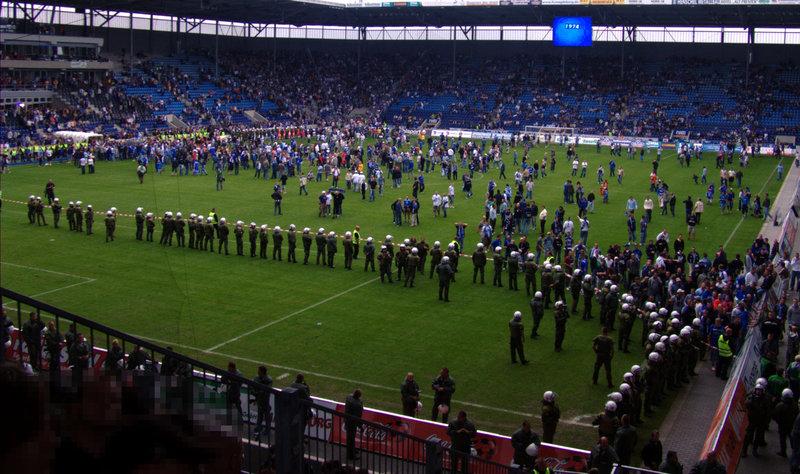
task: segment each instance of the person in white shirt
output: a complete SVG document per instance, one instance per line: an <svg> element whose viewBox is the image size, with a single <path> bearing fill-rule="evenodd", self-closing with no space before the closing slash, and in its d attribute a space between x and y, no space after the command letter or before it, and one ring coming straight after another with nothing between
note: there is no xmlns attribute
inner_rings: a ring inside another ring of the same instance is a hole
<svg viewBox="0 0 800 474"><path fill-rule="evenodd" d="M542 236L546 233L546 221L548 214L547 210L546 210L545 206L542 206L542 210L540 212L538 217L540 222L540 230Z"/></svg>
<svg viewBox="0 0 800 474"><path fill-rule="evenodd" d="M651 220L652 215L652 211L654 207L654 203L650 197L651 196L647 196L643 203L643 207L645 211L646 215L647 222L649 223Z"/></svg>
<svg viewBox="0 0 800 474"><path fill-rule="evenodd" d="M455 192L454 183L451 183L448 188L448 193L449 198L448 200L450 209L455 207L453 204L455 200Z"/></svg>
<svg viewBox="0 0 800 474"><path fill-rule="evenodd" d="M433 196L432 197L432 201L433 213L434 217L438 217L440 211L440 207L442 203L442 198L439 194L438 192L434 192Z"/></svg>
<svg viewBox="0 0 800 474"><path fill-rule="evenodd" d="M791 271L790 290L800 290L800 253L795 252L795 255L791 261Z"/></svg>
<svg viewBox="0 0 800 474"><path fill-rule="evenodd" d="M660 240L663 238L668 244L669 242L669 235L666 228L660 233L659 233L656 240Z"/></svg>
<svg viewBox="0 0 800 474"><path fill-rule="evenodd" d="M563 231L565 234L569 233L569 234L574 236L574 228L575 224L574 223L569 216L568 218L567 216L566 220L563 225Z"/></svg>

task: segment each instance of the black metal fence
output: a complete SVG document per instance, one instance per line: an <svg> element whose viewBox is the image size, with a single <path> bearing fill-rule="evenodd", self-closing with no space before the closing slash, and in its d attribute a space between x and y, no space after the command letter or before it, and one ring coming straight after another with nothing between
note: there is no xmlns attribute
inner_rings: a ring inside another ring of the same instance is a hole
<svg viewBox="0 0 800 474"><path fill-rule="evenodd" d="M254 472L305 473L330 463L373 472L433 474L452 470L454 459L459 458L468 463L469 472L481 474L506 474L516 469L468 454L460 454L444 446L439 439L427 440L412 436L394 427L365 421L338 410L336 406L306 399L294 388L279 390L260 384L237 373L208 364L4 288L0 287L4 310L17 328L22 328L31 316L48 327L34 340L25 340L21 332L15 332L11 340L17 360L25 369L74 388L94 378L117 378L124 385L135 386L139 399L136 408L149 415L178 416L208 430L214 430L241 441L241 472ZM259 425L259 410L266 421ZM116 355L107 351L117 345ZM348 449L348 436L353 443Z"/></svg>

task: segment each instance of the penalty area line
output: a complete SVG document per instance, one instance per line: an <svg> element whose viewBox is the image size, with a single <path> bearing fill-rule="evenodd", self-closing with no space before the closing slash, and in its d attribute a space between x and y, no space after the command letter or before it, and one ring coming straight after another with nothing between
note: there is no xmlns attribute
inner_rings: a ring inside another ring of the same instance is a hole
<svg viewBox="0 0 800 474"><path fill-rule="evenodd" d="M278 319L265 324L228 340L206 349L205 352L211 352L221 347L236 341L291 318L330 301L360 288L376 281L380 278L376 277L327 298Z"/></svg>

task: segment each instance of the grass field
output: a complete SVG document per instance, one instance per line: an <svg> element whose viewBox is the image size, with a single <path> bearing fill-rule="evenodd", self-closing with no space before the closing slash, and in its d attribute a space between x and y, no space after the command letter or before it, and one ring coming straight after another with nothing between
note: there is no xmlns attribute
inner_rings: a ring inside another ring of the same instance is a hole
<svg viewBox="0 0 800 474"><path fill-rule="evenodd" d="M133 218L119 217L116 242L105 243L102 219L96 220L93 237L69 232L63 214L61 229L53 229L50 210L45 211L50 227L28 225L25 206L7 200L25 201L30 194L42 195L46 179L53 179L62 204L78 199L102 212L112 206L131 215L138 205L159 216L167 210L206 215L213 206L229 223L239 220L272 226L323 227L340 235L360 224L363 237L393 235L396 243L413 236L449 243L454 234L453 224L461 219L469 224L465 248L470 254L479 238L475 230L483 212L483 192L490 176L497 179L498 169L474 179L475 198L466 200L457 181L456 203L446 219L430 217L430 197L433 191L446 192L447 184L438 172L426 175L426 190L421 196L420 226L399 228L391 224L390 202L412 192L407 179L398 191L390 188L375 202L362 201L360 195L347 193L342 219L318 219L316 195L330 183L309 183L309 196L298 196L296 181L290 180L281 216L272 216L272 180L254 180L251 170L228 176L224 191L216 192L213 177L176 177L151 173L140 186L131 162L100 163L95 175L83 175L71 165L13 167L11 174L2 175L2 285L116 328L177 349L220 366L234 359L245 374L254 377L257 364L267 364L278 388L289 385L296 370L306 372L313 395L339 400L356 387L362 387L366 406L400 411L400 384L408 371L414 371L425 395L426 413L431 401L430 382L446 364L457 384L453 409L466 408L480 429L510 434L524 416L538 415L540 395L546 390L557 391L563 415L556 442L581 447L590 447L596 432L587 426L590 414L600 411L609 389L591 384L592 361L591 340L599 331L599 323L570 319L563 353L553 352L554 326L548 312L540 330L543 336L524 345L530 366L510 365L507 323L514 310L523 310L527 331L532 323L526 293L471 284L471 263L463 258L448 306L437 300L437 282L419 277L415 289L380 283L376 273L363 273L363 260L356 260L353 272L343 269L341 248L335 269L218 254L158 245L160 226L156 226L156 243L135 241ZM628 195L633 195L641 205L648 192L653 153L640 160L616 159L626 174L623 186L610 182L610 204L597 204L588 241L602 247L626 241L624 210ZM762 220L735 214L720 216L718 206L708 204L694 246L710 254L724 244L729 254L744 252L762 225ZM680 168L672 150L665 151L659 172L679 199L675 218L654 214L649 233L652 238L665 227L673 238L685 230L681 200L705 194L705 185L695 185L690 176L707 164L712 182L719 181L709 152L703 162L692 161L692 169ZM570 172L564 148L557 147L557 172L537 181L533 199L553 210L561 203L563 184ZM744 182L755 193L777 195L780 184L774 180L775 158L756 158L744 172ZM590 162L585 188L597 190L595 170L601 162L608 170L608 151L597 154L593 147L578 150ZM615 381L644 355L639 349L616 356L613 365ZM663 406L658 416L639 429L641 434L659 425L667 410ZM506 155L508 181L513 182L512 159ZM532 149L532 157L541 159L543 148ZM575 221L575 204L564 207ZM231 252L236 253L231 232Z"/></svg>

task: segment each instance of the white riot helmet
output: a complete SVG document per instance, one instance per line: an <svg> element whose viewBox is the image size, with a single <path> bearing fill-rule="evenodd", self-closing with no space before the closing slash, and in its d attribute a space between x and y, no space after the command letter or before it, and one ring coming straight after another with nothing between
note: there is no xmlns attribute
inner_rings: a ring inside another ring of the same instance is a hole
<svg viewBox="0 0 800 474"><path fill-rule="evenodd" d="M616 412L617 408L617 404L613 401L608 401L605 405L605 411L608 412Z"/></svg>
<svg viewBox="0 0 800 474"><path fill-rule="evenodd" d="M372 243L374 241L373 237L368 237L367 240L368 243Z"/></svg>
<svg viewBox="0 0 800 474"><path fill-rule="evenodd" d="M583 281L590 282L592 280L592 276L588 274L586 275L585 275L583 279L585 280Z"/></svg>
<svg viewBox="0 0 800 474"><path fill-rule="evenodd" d="M176 215L177 218L182 218L182 214L181 212L177 212ZM113 208L112 209L113 211Z"/></svg>
<svg viewBox="0 0 800 474"><path fill-rule="evenodd" d="M694 318L692 322L692 325L695 327L699 328L701 324L701 319L699 318Z"/></svg>
<svg viewBox="0 0 800 474"><path fill-rule="evenodd" d="M622 308L623 311L628 311L629 309L629 305L627 303L623 303L621 308Z"/></svg>
<svg viewBox="0 0 800 474"><path fill-rule="evenodd" d="M352 233L349 231L348 230L345 234L345 237L352 237Z"/></svg>
<svg viewBox="0 0 800 474"><path fill-rule="evenodd" d="M562 271L562 267L559 265L555 265L554 270L557 271Z"/></svg>
<svg viewBox="0 0 800 474"><path fill-rule="evenodd" d="M575 269L573 272L573 276L578 276L580 275L580 271L579 269Z"/></svg>
<svg viewBox="0 0 800 474"><path fill-rule="evenodd" d="M254 222L251 222L250 225L250 227L255 227L258 225Z"/></svg>
<svg viewBox="0 0 800 474"><path fill-rule="evenodd" d="M515 311L513 315L514 319L520 318L522 317L522 313L519 311Z"/></svg>
<svg viewBox="0 0 800 474"><path fill-rule="evenodd" d="M631 386L627 383L622 383L619 388L620 392L625 393L626 393L630 392L631 388Z"/></svg>
<svg viewBox="0 0 800 474"><path fill-rule="evenodd" d="M686 327L681 330L680 335L686 337L690 336L692 334L692 330L689 328Z"/></svg>
<svg viewBox="0 0 800 474"><path fill-rule="evenodd" d="M114 213L110 210L108 210L106 214L107 216L111 217L113 214Z"/></svg>
<svg viewBox="0 0 800 474"><path fill-rule="evenodd" d="M659 334L654 332L649 334L648 339L651 343L655 343L659 341L660 337L660 335Z"/></svg>
<svg viewBox="0 0 800 474"><path fill-rule="evenodd" d="M527 260L531 261L535 259L535 255L532 253L528 253L527 256Z"/></svg>
<svg viewBox="0 0 800 474"><path fill-rule="evenodd" d="M649 311L651 311L655 309L656 307L655 303L649 301L645 303L645 308Z"/></svg>
<svg viewBox="0 0 800 474"><path fill-rule="evenodd" d="M608 398L611 400L617 403L621 402L623 399L622 393L618 392L614 392L610 394L609 393Z"/></svg>
<svg viewBox="0 0 800 474"><path fill-rule="evenodd" d="M664 343L662 342L657 342L655 345L655 350L658 352L664 352L666 349L666 347Z"/></svg>
<svg viewBox="0 0 800 474"><path fill-rule="evenodd" d="M455 248L455 245L453 243L449 243L448 245L448 249L451 250Z"/></svg>
<svg viewBox="0 0 800 474"><path fill-rule="evenodd" d="M648 357L648 360L653 362L657 362L660 360L661 356L656 352L651 352Z"/></svg>
<svg viewBox="0 0 800 474"><path fill-rule="evenodd" d="M669 336L669 342L674 344L678 342L680 338L677 334L673 334Z"/></svg>
<svg viewBox="0 0 800 474"><path fill-rule="evenodd" d="M545 264L545 269L547 270L551 270L553 266L552 265L552 264L548 262L548 263Z"/></svg>
<svg viewBox="0 0 800 474"><path fill-rule="evenodd" d="M543 298L543 295L541 291L536 291L534 297L537 298Z"/></svg>
<svg viewBox="0 0 800 474"><path fill-rule="evenodd" d="M604 286L610 287L611 285L612 287L613 282L610 280L605 280L604 282Z"/></svg>
<svg viewBox="0 0 800 474"><path fill-rule="evenodd" d="M442 259L443 264L444 263L448 263L450 259L448 256L444 256Z"/></svg>
<svg viewBox="0 0 800 474"><path fill-rule="evenodd" d="M290 224L289 229L291 230L295 230L296 228L297 227L293 224Z"/></svg>
<svg viewBox="0 0 800 474"><path fill-rule="evenodd" d="M323 234L325 233L325 229L323 228L319 228L318 231L318 233Z"/></svg>
<svg viewBox="0 0 800 474"><path fill-rule="evenodd" d="M484 248L484 244L482 243L478 243L477 245L477 249L479 249L479 250Z"/></svg>
<svg viewBox="0 0 800 474"><path fill-rule="evenodd" d="M632 365L631 371L634 375L637 374L639 374L641 371L641 367L638 365L634 365L633 367Z"/></svg>
<svg viewBox="0 0 800 474"><path fill-rule="evenodd" d="M655 321L659 323L659 325L661 324L660 321L657 321L659 316L658 313L654 312L649 313L649 317L651 321Z"/></svg>
<svg viewBox="0 0 800 474"><path fill-rule="evenodd" d="M502 248L500 246L496 246L494 250L494 251L498 253L502 251Z"/></svg>
<svg viewBox="0 0 800 474"><path fill-rule="evenodd" d="M626 300L629 304L633 304L634 302L635 301L633 296L632 295L628 295L626 298Z"/></svg>
<svg viewBox="0 0 800 474"><path fill-rule="evenodd" d="M391 236L393 235L387 235L385 239L385 241L391 241L393 237Z"/></svg>
<svg viewBox="0 0 800 474"><path fill-rule="evenodd" d="M439 248L441 245L440 241L435 241L434 244L434 248Z"/></svg>
<svg viewBox="0 0 800 474"><path fill-rule="evenodd" d="M543 395L543 399L548 402L552 402L555 400L556 394L555 392L551 391L546 391Z"/></svg>
<svg viewBox="0 0 800 474"><path fill-rule="evenodd" d="M612 285L610 288L610 292L615 293L619 290L618 289L617 285Z"/></svg>
<svg viewBox="0 0 800 474"><path fill-rule="evenodd" d="M328 237L335 237L335 233L334 231L330 231L328 234Z"/></svg>
<svg viewBox="0 0 800 474"><path fill-rule="evenodd" d="M408 245L412 244L411 243L410 239L407 238L406 240L405 238L403 243L408 246Z"/></svg>
<svg viewBox="0 0 800 474"><path fill-rule="evenodd" d="M680 325L680 320L677 318L673 318L670 322L671 325L676 326Z"/></svg>
<svg viewBox="0 0 800 474"><path fill-rule="evenodd" d="M781 395L781 399L785 402L787 402L791 401L794 397L792 390L788 388L787 388L782 391Z"/></svg>
<svg viewBox="0 0 800 474"><path fill-rule="evenodd" d="M222 224L226 223L226 217L225 219L224 217L220 219L220 223L224 223Z"/></svg>
<svg viewBox="0 0 800 474"><path fill-rule="evenodd" d="M136 212L139 213L143 212L143 208L141 207L137 207Z"/></svg>
<svg viewBox="0 0 800 474"><path fill-rule="evenodd" d="M416 247L412 247L411 252L412 254L417 255L418 253L418 249Z"/></svg>
<svg viewBox="0 0 800 474"><path fill-rule="evenodd" d="M564 302L561 300L555 302L555 306L556 308L560 308L564 306Z"/></svg>
<svg viewBox="0 0 800 474"><path fill-rule="evenodd" d="M304 233L308 233L310 232L310 228L306 227L303 230Z"/></svg>
<svg viewBox="0 0 800 474"><path fill-rule="evenodd" d="M633 373L631 372L626 372L623 377L624 380L629 381L627 380L632 380L634 377Z"/></svg>

